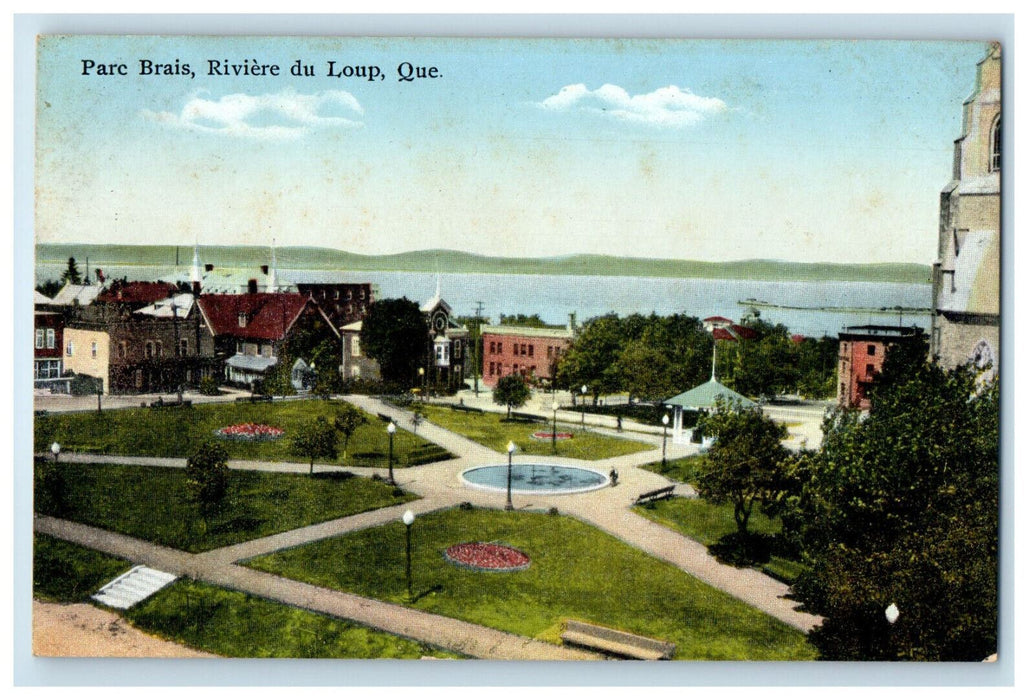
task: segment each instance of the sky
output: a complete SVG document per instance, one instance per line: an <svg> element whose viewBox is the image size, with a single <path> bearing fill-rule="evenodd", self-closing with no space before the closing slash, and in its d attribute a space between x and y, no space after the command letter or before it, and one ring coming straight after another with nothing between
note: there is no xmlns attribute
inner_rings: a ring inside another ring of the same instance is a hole
<svg viewBox="0 0 1035 700"><path fill-rule="evenodd" d="M42 38L38 46L36 192L37 242L298 245L327 246L368 255L443 247L487 255L531 257L586 253L712 261L769 258L807 262L930 262L936 257L939 193L951 177L953 140L960 135L963 102L973 90L976 64L986 52L981 42L375 39L78 36ZM279 75L234 75L234 64L253 72L263 65L278 65ZM141 75L141 60L167 65L172 75ZM313 67L313 77L291 75L295 60Z"/></svg>

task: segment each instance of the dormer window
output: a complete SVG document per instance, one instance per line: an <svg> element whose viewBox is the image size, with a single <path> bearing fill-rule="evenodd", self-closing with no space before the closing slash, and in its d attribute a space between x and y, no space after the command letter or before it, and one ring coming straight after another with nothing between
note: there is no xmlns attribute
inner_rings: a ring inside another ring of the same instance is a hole
<svg viewBox="0 0 1035 700"><path fill-rule="evenodd" d="M991 137L990 172L999 172L1001 167L1001 120L998 114L993 123Z"/></svg>
<svg viewBox="0 0 1035 700"><path fill-rule="evenodd" d="M238 323L239 327L243 328L247 326L247 314L241 311L238 315Z"/></svg>

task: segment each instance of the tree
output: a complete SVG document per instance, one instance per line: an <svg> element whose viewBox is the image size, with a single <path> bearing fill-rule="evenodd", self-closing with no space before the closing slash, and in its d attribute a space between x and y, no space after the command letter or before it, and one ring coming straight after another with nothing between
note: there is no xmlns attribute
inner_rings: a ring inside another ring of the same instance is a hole
<svg viewBox="0 0 1035 700"><path fill-rule="evenodd" d="M191 498L200 504L204 513L214 510L225 498L229 489L230 472L228 464L228 453L224 447L214 442L205 442L187 459L186 470L187 488Z"/></svg>
<svg viewBox="0 0 1035 700"><path fill-rule="evenodd" d="M846 660L919 660L970 661L982 659L997 650L999 382L977 387L973 367L947 371L925 361L920 344L905 343L890 350L871 394L872 406L868 417L847 409L827 418L824 440L802 494L802 539L807 569L794 585L795 595L808 609L824 617L824 624L809 636L824 658ZM902 613L894 625L888 624L883 611L893 602Z"/></svg>
<svg viewBox="0 0 1035 700"><path fill-rule="evenodd" d="M572 345L564 354L558 366L557 375L558 385L572 389L586 385L595 399L601 394L619 390L621 386L620 378L615 366L626 335L624 324L615 314L610 314L592 320L584 326Z"/></svg>
<svg viewBox="0 0 1035 700"><path fill-rule="evenodd" d="M351 438L357 429L367 422L365 414L355 406L351 404L345 404L338 412L334 420L334 428L341 433L344 439L344 450L347 454L348 445Z"/></svg>
<svg viewBox="0 0 1035 700"><path fill-rule="evenodd" d="M785 492L787 481L784 471L784 464L788 456L787 450L780 443L787 433L786 428L769 419L758 407L742 408L724 404L701 422L702 435L714 437L714 443L705 456L699 472L698 489L701 496L710 502L721 504L732 502L739 535L743 538L747 535L748 522L756 504L764 510L775 507Z"/></svg>
<svg viewBox="0 0 1035 700"><path fill-rule="evenodd" d="M313 474L315 458L324 458L333 459L336 455L336 444L337 430L323 415L301 425L291 441L291 454L309 459L309 475Z"/></svg>
<svg viewBox="0 0 1035 700"><path fill-rule="evenodd" d="M416 303L405 298L379 300L371 305L363 322L360 338L361 350L379 363L382 375L386 380L406 385L414 380L418 367L422 366L427 351L428 331L424 316Z"/></svg>
<svg viewBox="0 0 1035 700"><path fill-rule="evenodd" d="M48 280L36 286L36 290L49 299L53 299L61 289L63 285L62 281L58 280Z"/></svg>
<svg viewBox="0 0 1035 700"><path fill-rule="evenodd" d="M82 279L78 269L76 261L74 257L69 257L67 267L61 278L62 282L76 285L81 284Z"/></svg>
<svg viewBox="0 0 1035 700"><path fill-rule="evenodd" d="M493 392L493 400L495 404L507 406L507 420L511 415L511 409L523 406L531 396L530 390L520 374L511 374L500 378Z"/></svg>

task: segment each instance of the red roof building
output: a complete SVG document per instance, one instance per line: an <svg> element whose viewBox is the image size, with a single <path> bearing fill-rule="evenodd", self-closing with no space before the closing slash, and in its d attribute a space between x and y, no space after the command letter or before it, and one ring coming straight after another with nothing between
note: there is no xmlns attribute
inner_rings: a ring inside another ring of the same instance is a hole
<svg viewBox="0 0 1035 700"><path fill-rule="evenodd" d="M175 286L169 283L140 281L127 282L115 281L109 287L98 295L96 301L104 303L112 303L125 304L133 306L145 306L169 298L177 291Z"/></svg>

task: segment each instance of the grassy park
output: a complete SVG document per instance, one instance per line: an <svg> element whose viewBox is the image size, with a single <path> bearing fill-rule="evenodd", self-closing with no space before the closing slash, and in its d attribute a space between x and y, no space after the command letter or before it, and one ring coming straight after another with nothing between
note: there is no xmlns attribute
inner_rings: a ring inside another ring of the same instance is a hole
<svg viewBox="0 0 1035 700"><path fill-rule="evenodd" d="M589 460L604 459L652 449L652 445L634 440L611 437L590 431L583 431L577 426L558 424L558 432L569 432L573 434L572 439L557 440L555 454L551 439L536 439L531 436L536 431L552 432L552 422L545 421L540 423L504 420L504 414L461 411L442 406L428 405L426 411L429 420L439 426L462 435L493 450L505 452L507 444L512 440L522 453L532 455L552 455Z"/></svg>
<svg viewBox="0 0 1035 700"><path fill-rule="evenodd" d="M36 509L41 512L192 552L200 552L414 499L386 484L340 472L323 472L312 475L231 470L229 496L215 512L204 515L188 494L184 470L172 468L118 465L60 463L56 466L36 461L36 490L41 495L45 488L60 491L60 497L36 498ZM42 476L45 469L58 469L59 477L44 485Z"/></svg>
<svg viewBox="0 0 1035 700"><path fill-rule="evenodd" d="M670 528L709 547L722 559L721 549L729 543L736 533L737 528L733 516L733 507L729 504L716 505L697 498L673 498L642 506L635 506L634 511L653 521ZM781 524L778 518L770 518L759 511L750 516L749 527L751 535L761 546L761 550L751 563L756 568L783 581L790 582L800 573L802 566L799 562L772 554L766 545L774 543L781 531Z"/></svg>
<svg viewBox="0 0 1035 700"><path fill-rule="evenodd" d="M291 437L306 423L321 416L331 420L344 401L306 400L264 403L225 403L185 407L139 408L36 416L34 439L36 452L47 451L53 442L58 442L65 451L118 455L173 457L188 457L201 441L217 440L226 448L231 459L296 462L307 462L306 458L291 454ZM340 455L333 460L318 458L316 462L363 467L383 467L387 465L389 445L384 423L375 416L365 413L366 423L358 428L349 442L346 457ZM394 438L395 465L403 467L451 458L447 451L406 430L399 430ZM255 442L219 439L214 434L218 429L244 423L259 423L282 429L285 433L281 439Z"/></svg>
<svg viewBox="0 0 1035 700"><path fill-rule="evenodd" d="M389 601L558 644L564 619L585 620L677 643L677 659L810 659L815 657L803 634L713 588L579 521L558 515L459 508L425 515L413 524L413 602L409 603L405 573L405 535L402 523L393 523L257 558L247 563L254 568L321 586ZM516 547L531 557L529 569L512 572L481 572L458 567L445 560L442 552L451 545L470 541L497 542Z"/></svg>
<svg viewBox="0 0 1035 700"><path fill-rule="evenodd" d="M409 640L337 619L195 581L179 580L138 605L120 613L138 629L206 652L229 657L328 658L419 658L423 656L452 657L449 653ZM38 533L34 538L33 585L35 598L46 602L83 603L103 585L132 567L130 562Z"/></svg>

